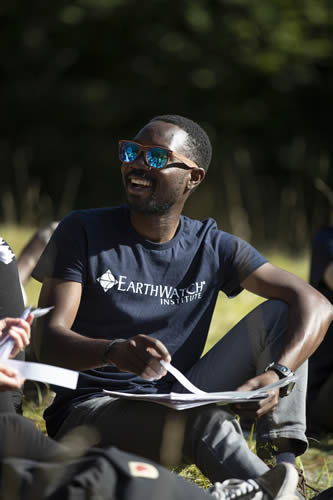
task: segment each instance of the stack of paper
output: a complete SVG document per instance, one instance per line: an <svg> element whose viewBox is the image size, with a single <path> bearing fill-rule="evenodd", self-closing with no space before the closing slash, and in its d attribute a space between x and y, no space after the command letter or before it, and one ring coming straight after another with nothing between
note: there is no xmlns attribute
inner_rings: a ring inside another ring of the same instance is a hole
<svg viewBox="0 0 333 500"><path fill-rule="evenodd" d="M105 390L103 391L113 397L158 403L177 410L182 410L194 407L208 404L217 403L222 405L243 402L250 402L259 401L267 397L270 390L282 387L288 384L292 381L296 380L296 376L289 377L278 381L272 384L253 391L239 392L241 391L216 392L206 393L195 386L180 372L175 367L168 363L161 361L164 367L175 376L175 378L191 393L175 393L173 392L165 394L136 394Z"/></svg>

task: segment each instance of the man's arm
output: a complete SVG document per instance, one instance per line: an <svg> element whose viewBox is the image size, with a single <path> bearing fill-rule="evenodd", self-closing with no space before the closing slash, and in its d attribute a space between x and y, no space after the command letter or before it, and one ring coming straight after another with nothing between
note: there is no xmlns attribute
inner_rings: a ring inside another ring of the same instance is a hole
<svg viewBox="0 0 333 500"><path fill-rule="evenodd" d="M286 366L292 370L297 369L314 351L322 341L333 318L333 308L329 301L315 289L298 277L267 262L250 275L242 284L245 289L265 298L278 299L289 304L287 333L284 349L279 358L272 360ZM269 397L259 403L234 405L235 411L245 416L259 417L273 410L277 407L279 399L279 391L272 391ZM278 375L272 370L267 371L245 382L238 390L253 390L270 384L278 380Z"/></svg>
<svg viewBox="0 0 333 500"><path fill-rule="evenodd" d="M91 339L71 330L79 307L82 293L82 284L75 282L49 278L44 280L39 301L39 307L47 307L53 305L54 309L47 315L39 319L34 341L34 349L38 359L43 362L77 370L83 370L100 367L107 364L104 357L106 348L110 344L110 340L104 339ZM147 379L156 379L167 374L159 362L160 358L170 362L171 357L163 344L156 339L145 335L137 335L114 345L112 349L108 351L107 362L113 362L121 370L135 373Z"/></svg>
<svg viewBox="0 0 333 500"><path fill-rule="evenodd" d="M299 367L314 351L322 341L333 318L333 308L329 301L320 293L300 278L267 262L248 277L242 284L244 288L262 297L281 300L289 304L288 323L285 348L280 358L273 361L283 364L292 370Z"/></svg>

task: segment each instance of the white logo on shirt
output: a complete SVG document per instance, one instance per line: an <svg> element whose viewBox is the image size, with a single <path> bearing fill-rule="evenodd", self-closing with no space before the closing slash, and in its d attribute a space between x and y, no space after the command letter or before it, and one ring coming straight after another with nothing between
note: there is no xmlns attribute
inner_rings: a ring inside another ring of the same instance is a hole
<svg viewBox="0 0 333 500"><path fill-rule="evenodd" d="M3 262L4 264L8 264L13 261L15 256L14 254L7 243L1 237L0 239L0 262Z"/></svg>
<svg viewBox="0 0 333 500"><path fill-rule="evenodd" d="M113 275L111 271L112 270L107 270L104 274L100 276L97 280L100 284L105 292L106 292L118 283L118 282Z"/></svg>
<svg viewBox="0 0 333 500"><path fill-rule="evenodd" d="M122 292L159 297L161 305L174 305L191 302L194 300L201 300L206 283L205 281L193 282L189 286L182 288L178 288L166 285L157 285L129 280L126 276L120 275L117 280L109 269L102 275L97 280L106 293L116 285L117 291Z"/></svg>

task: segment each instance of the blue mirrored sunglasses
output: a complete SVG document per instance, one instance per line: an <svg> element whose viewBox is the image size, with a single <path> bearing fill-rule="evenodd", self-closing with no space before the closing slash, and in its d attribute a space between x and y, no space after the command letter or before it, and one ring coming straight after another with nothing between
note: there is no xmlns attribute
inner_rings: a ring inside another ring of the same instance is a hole
<svg viewBox="0 0 333 500"><path fill-rule="evenodd" d="M134 141L122 140L119 143L119 158L122 163L130 163L136 160L142 151L144 154L146 163L149 167L157 169L163 169L168 165L169 161L173 159L177 160L191 168L199 168L197 164L178 153L176 153L166 148L150 145L143 145Z"/></svg>

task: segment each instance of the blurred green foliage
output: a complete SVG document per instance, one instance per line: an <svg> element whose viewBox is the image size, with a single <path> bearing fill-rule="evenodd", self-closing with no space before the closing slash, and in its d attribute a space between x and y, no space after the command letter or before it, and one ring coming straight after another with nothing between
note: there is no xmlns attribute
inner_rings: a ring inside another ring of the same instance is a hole
<svg viewBox="0 0 333 500"><path fill-rule="evenodd" d="M332 211L332 151L331 128L333 85L333 6L329 0L193 0L138 2L131 0L57 0L50 2L39 0L2 0L0 8L0 101L2 112L0 137L1 187L1 221L37 225L62 216L72 208L112 205L123 201L117 154L117 139L130 137L153 116L164 113L184 114L202 124L213 141L214 156L209 175L196 194L189 199L186 214L196 217L214 216L223 228L260 245L299 251L308 245L310 234L322 223L329 223Z"/></svg>

